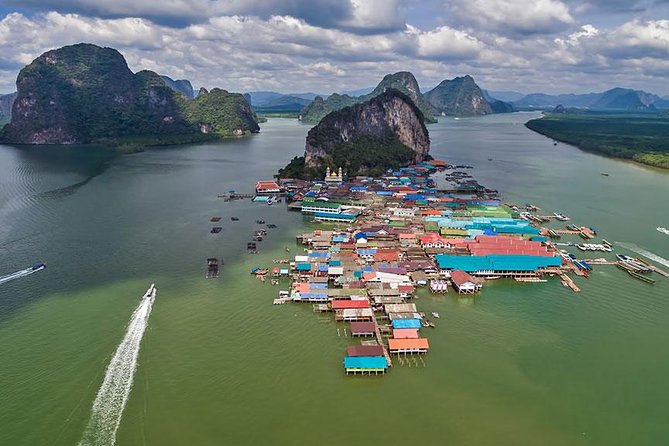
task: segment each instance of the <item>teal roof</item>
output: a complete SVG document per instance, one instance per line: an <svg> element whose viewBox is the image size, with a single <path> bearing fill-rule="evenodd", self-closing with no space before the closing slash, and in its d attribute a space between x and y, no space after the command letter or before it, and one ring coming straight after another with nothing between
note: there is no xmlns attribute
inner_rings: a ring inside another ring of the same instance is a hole
<svg viewBox="0 0 669 446"><path fill-rule="evenodd" d="M347 369L387 369L387 363L385 357L381 356L368 356L350 357L348 356L344 358L344 367Z"/></svg>
<svg viewBox="0 0 669 446"><path fill-rule="evenodd" d="M297 263L296 265L296 269L299 271L310 271L311 269L311 264L309 263Z"/></svg>
<svg viewBox="0 0 669 446"><path fill-rule="evenodd" d="M442 254L437 254L435 258L438 264L441 269L462 270L466 272L487 271L517 271L521 272L534 271L541 268L561 265L561 257L513 255L464 256L458 256Z"/></svg>
<svg viewBox="0 0 669 446"><path fill-rule="evenodd" d="M421 329L421 323L419 319L396 319L392 321L392 325L394 329L413 328Z"/></svg>

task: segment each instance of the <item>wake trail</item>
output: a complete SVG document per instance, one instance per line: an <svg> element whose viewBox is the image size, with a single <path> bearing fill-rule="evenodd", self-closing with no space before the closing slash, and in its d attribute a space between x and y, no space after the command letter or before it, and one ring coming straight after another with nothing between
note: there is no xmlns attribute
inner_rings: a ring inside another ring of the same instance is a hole
<svg viewBox="0 0 669 446"><path fill-rule="evenodd" d="M646 257L649 259L654 261L667 267L669 267L669 260L666 259L658 255L644 249L632 243L620 242L619 245L623 247Z"/></svg>
<svg viewBox="0 0 669 446"><path fill-rule="evenodd" d="M91 410L91 416L79 446L111 446L115 444L116 434L121 421L122 415L131 391L141 343L148 321L157 290L152 284L143 297L140 303L132 315L124 338L118 347L106 370L104 378Z"/></svg>
<svg viewBox="0 0 669 446"><path fill-rule="evenodd" d="M20 278L30 275L36 272L42 270L40 269L35 270L31 268L26 268L28 269L21 270L4 276L0 277L0 285L11 281Z"/></svg>

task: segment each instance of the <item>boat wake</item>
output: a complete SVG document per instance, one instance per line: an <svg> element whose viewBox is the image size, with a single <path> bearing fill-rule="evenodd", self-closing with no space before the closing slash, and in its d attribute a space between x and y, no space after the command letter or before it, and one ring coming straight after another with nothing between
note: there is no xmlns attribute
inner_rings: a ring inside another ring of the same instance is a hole
<svg viewBox="0 0 669 446"><path fill-rule="evenodd" d="M20 278L30 275L36 272L40 271L45 268L43 266L38 268L29 268L22 270L0 277L0 285L11 281Z"/></svg>
<svg viewBox="0 0 669 446"><path fill-rule="evenodd" d="M669 268L669 260L662 257L644 249L632 243L619 242L619 245L636 253L642 255L647 258L665 266Z"/></svg>
<svg viewBox="0 0 669 446"><path fill-rule="evenodd" d="M116 433L121 421L123 411L131 391L141 342L157 291L153 284L152 284L133 313L124 338L118 347L106 370L105 376L92 407L91 416L79 446L110 446L115 444Z"/></svg>

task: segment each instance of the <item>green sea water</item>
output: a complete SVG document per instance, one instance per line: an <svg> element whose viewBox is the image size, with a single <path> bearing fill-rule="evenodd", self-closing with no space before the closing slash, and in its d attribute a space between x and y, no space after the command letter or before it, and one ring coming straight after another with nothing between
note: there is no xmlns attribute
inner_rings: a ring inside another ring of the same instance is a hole
<svg viewBox="0 0 669 446"><path fill-rule="evenodd" d="M421 291L417 303L421 311L441 313L436 328L426 331L432 349L424 361L396 366L384 377L349 377L342 372L343 352L352 341L329 316L313 314L310 305L270 305L279 288L252 278L248 271L299 251L293 239L305 226L302 216L278 204L271 206L243 201L224 203L216 194L232 190L250 192L257 179L267 179L303 149L307 127L291 120L269 119L259 135L216 143L159 149L122 157L89 148L17 148L0 146L0 276L45 261L47 269L0 286L0 445L77 445L82 438L107 367L146 288L154 281L159 290L141 345L133 386L116 436L117 445L349 445L353 444L568 445L656 445L668 443L669 359L669 278L658 277L654 286L638 282L613 266L598 266L590 279L576 278L583 292L575 294L555 280L540 284L488 283L477 297L460 298L453 293L437 296ZM522 125L536 114L512 114L459 120L445 119L429 127L434 157L474 166L472 173L484 185L498 189L506 200L566 213L576 224L593 226L622 253L639 251L669 260L669 237L654 228L669 225L669 174L586 153L535 134ZM278 225L261 244L259 256L245 253L258 219ZM226 263L218 280L205 280L206 257L222 257ZM223 232L213 236L209 217L222 215Z"/></svg>

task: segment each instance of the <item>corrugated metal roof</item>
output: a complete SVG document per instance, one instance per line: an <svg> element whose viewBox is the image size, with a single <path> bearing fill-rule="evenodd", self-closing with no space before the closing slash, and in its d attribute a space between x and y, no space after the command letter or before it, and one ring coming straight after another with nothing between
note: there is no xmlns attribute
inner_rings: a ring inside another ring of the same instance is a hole
<svg viewBox="0 0 669 446"><path fill-rule="evenodd" d="M384 353L382 345L352 345L347 347L347 356L351 357L370 356L382 356Z"/></svg>
<svg viewBox="0 0 669 446"><path fill-rule="evenodd" d="M429 344L428 339L424 338L412 339L388 339L388 344L390 351L403 350L425 349L429 349Z"/></svg>
<svg viewBox="0 0 669 446"><path fill-rule="evenodd" d="M331 302L332 308L336 310L339 309L353 309L368 308L370 305L367 300L354 300L338 299L340 300L335 300Z"/></svg>
<svg viewBox="0 0 669 446"><path fill-rule="evenodd" d="M365 322L353 321L350 328L352 333L371 333L375 332L376 326L376 322Z"/></svg>
<svg viewBox="0 0 669 446"><path fill-rule="evenodd" d="M387 369L388 366L385 357L381 356L362 356L352 357L348 356L344 358L344 367L347 369Z"/></svg>
<svg viewBox="0 0 669 446"><path fill-rule="evenodd" d="M397 319L392 321L392 325L394 329L400 329L409 328L420 329L421 323L419 319Z"/></svg>
<svg viewBox="0 0 669 446"><path fill-rule="evenodd" d="M419 338L418 329L394 329L393 332L393 338L398 339L415 339Z"/></svg>

